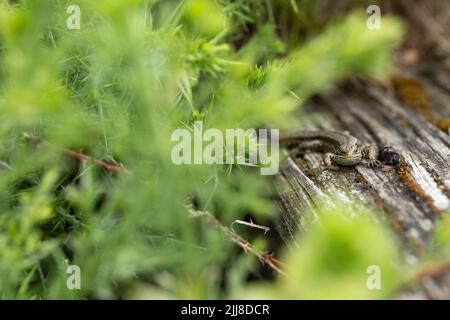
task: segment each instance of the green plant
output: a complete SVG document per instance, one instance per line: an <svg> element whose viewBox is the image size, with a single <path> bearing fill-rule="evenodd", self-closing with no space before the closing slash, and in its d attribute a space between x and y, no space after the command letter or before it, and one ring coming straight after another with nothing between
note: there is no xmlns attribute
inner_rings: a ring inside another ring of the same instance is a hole
<svg viewBox="0 0 450 320"><path fill-rule="evenodd" d="M224 226L250 215L263 224L276 214L267 180L256 169L201 165L175 166L171 160L171 132L178 127L192 128L193 120L203 120L205 127L226 128L288 127L294 124L292 113L311 94L323 91L351 73L378 74L386 69L390 51L400 37L401 29L396 20L385 18L383 32L366 31L364 16L354 15L340 22L309 42L288 52L275 32L265 1L217 1L98 0L12 1L3 0L0 9L0 157L12 168L0 172L0 298L99 298L158 297L221 298L243 286L249 273L259 276L258 260L244 253L208 223L193 219L187 214L186 203L191 199L199 209L210 210ZM67 7L74 2L82 9L82 30L66 29ZM66 268L70 263L81 267L81 290L68 290ZM234 43L232 36L253 24L260 30L241 45ZM113 166L125 166L130 174L105 170L108 166L92 162L93 158ZM265 240L261 238L257 247L263 249ZM251 238L254 229L242 235Z"/></svg>

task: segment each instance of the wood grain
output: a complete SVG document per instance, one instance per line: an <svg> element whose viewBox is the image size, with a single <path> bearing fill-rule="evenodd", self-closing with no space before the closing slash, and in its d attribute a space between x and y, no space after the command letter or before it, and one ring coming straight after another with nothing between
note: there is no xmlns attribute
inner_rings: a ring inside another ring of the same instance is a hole
<svg viewBox="0 0 450 320"><path fill-rule="evenodd" d="M326 201L328 205L333 205L334 198L349 205L348 209L356 214L364 212L374 215L374 219L386 220L402 241L405 256L417 257L426 251L433 228L440 215L450 208L450 139L449 135L435 127L397 97L392 88L358 81L358 85L343 89L336 89L329 94L314 99L306 105L307 114L319 119L315 124L309 124L307 129L324 129L340 131L347 131L365 143L376 145L379 149L390 146L401 156L401 163L396 166L386 166L382 168L372 169L362 164L351 168L340 168L336 170L323 170L323 160L321 155L309 153L300 156L291 152L281 167L276 184L283 213L278 224L278 231L285 242L296 245L295 240L298 234L306 231L310 226L318 221L317 209L322 201ZM423 78L423 74L418 75L429 93L431 103L436 114L443 117L450 115L450 87L445 76L439 74L434 78ZM444 274L420 279L420 290L416 288L404 293L403 297L427 298L444 296L450 299L450 281L437 281L436 279L450 279L450 268L446 268ZM430 288L438 288L441 283L444 288L432 290Z"/></svg>

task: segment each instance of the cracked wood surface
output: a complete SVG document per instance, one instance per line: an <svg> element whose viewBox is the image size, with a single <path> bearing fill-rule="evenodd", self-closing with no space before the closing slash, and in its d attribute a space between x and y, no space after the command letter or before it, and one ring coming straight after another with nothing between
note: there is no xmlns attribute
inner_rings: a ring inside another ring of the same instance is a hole
<svg viewBox="0 0 450 320"><path fill-rule="evenodd" d="M357 214L363 212L377 213L375 219L384 219L392 226L404 244L405 255L413 258L425 251L435 224L440 215L450 208L450 139L449 135L430 124L414 110L398 99L392 89L360 83L351 90L335 90L326 96L314 99L306 106L307 112L320 119L313 124L308 124L308 129L323 129L349 132L364 143L376 145L380 149L389 145L401 156L400 165L372 169L362 164L349 168L339 168L335 170L323 169L323 159L321 154L307 153L300 156L291 151L281 167L276 184L279 195L279 202L283 212L277 227L279 233L284 241L295 244L296 235L305 231L318 220L316 209L323 200L332 206L332 198L337 199L349 205L349 210ZM447 75L437 74L436 78L420 78L427 90L434 111L441 117L448 117L450 113L450 79ZM401 297L413 297L420 298L441 297L450 298L450 267L443 274L424 277L414 290L406 292Z"/></svg>

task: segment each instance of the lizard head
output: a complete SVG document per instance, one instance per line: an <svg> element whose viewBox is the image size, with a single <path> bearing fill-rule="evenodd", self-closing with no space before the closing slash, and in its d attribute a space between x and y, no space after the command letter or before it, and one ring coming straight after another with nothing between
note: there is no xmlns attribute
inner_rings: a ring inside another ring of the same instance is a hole
<svg viewBox="0 0 450 320"><path fill-rule="evenodd" d="M362 155L360 147L356 144L349 144L347 145L343 145L338 148L335 153L332 157L331 159L333 164L335 165L346 166L352 166L358 164L362 159Z"/></svg>

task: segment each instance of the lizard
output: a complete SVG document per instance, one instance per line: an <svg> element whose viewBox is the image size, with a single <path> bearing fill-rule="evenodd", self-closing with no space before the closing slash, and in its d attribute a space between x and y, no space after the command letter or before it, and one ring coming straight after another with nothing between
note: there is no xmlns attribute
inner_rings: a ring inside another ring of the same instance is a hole
<svg viewBox="0 0 450 320"><path fill-rule="evenodd" d="M336 166L353 166L358 164L363 161L370 167L380 166L381 162L377 160L377 151L374 145L364 146L359 139L347 133L323 130L300 130L289 133L280 136L280 145L287 147L296 147L301 150L307 150L320 151L330 155L327 161Z"/></svg>

